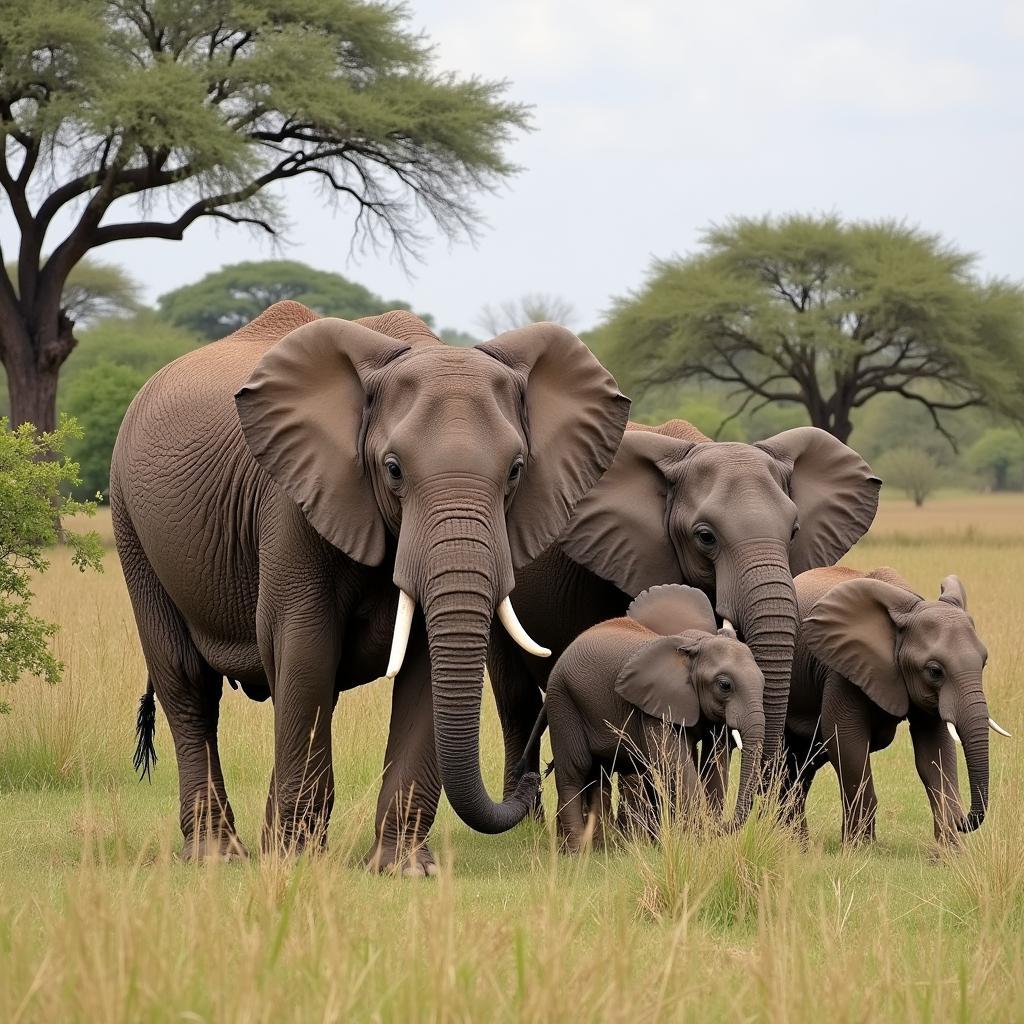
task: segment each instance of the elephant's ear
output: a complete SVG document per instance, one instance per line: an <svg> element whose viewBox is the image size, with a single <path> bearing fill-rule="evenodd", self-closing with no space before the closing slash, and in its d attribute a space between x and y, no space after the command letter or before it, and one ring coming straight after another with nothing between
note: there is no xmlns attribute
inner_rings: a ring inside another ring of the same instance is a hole
<svg viewBox="0 0 1024 1024"><path fill-rule="evenodd" d="M827 432L816 427L802 427L787 430L755 445L777 458L789 480L789 493L798 510L799 530L791 546L790 561L794 575L811 568L833 565L841 559L869 528L876 514L881 481L857 452Z"/></svg>
<svg viewBox="0 0 1024 1024"><path fill-rule="evenodd" d="M257 462L300 508L311 525L327 541L357 561L367 565L379 565L385 555L385 527L361 458L360 439L369 381L373 373L409 349L407 345L357 324L334 318L322 318L291 331L263 355L249 379L234 397L245 440Z"/></svg>
<svg viewBox="0 0 1024 1024"><path fill-rule="evenodd" d="M682 582L682 574L667 525L669 482L662 468L684 455L691 445L656 433L629 430L625 434L611 467L597 485L580 502L560 543L569 557L633 597L653 585Z"/></svg>
<svg viewBox="0 0 1024 1024"><path fill-rule="evenodd" d="M668 636L653 640L646 644L624 665L615 682L615 691L627 701L653 717L667 720L676 725L690 727L696 724L700 716L699 700L691 675L691 656L679 637Z"/></svg>
<svg viewBox="0 0 1024 1024"><path fill-rule="evenodd" d="M873 578L855 578L835 585L815 603L803 621L801 631L808 648L818 660L862 689L871 700L885 711L897 717L906 716L909 706L909 696L897 664L896 649L899 630L921 598L902 588Z"/></svg>
<svg viewBox="0 0 1024 1024"><path fill-rule="evenodd" d="M940 593L939 600L967 612L967 602L966 593L962 583L958 576L951 574L943 579L940 585Z"/></svg>
<svg viewBox="0 0 1024 1024"><path fill-rule="evenodd" d="M667 636L683 633L689 629L710 633L716 633L717 623L710 601L703 591L689 586L673 584L650 587L637 596L626 611L628 616L656 633Z"/></svg>
<svg viewBox="0 0 1024 1024"><path fill-rule="evenodd" d="M528 458L508 514L508 534L514 567L519 568L535 560L563 531L576 504L595 484L611 464L626 425L630 402L619 390L613 377L575 334L553 323L537 323L502 335L476 347L524 376L524 427L529 447Z"/></svg>

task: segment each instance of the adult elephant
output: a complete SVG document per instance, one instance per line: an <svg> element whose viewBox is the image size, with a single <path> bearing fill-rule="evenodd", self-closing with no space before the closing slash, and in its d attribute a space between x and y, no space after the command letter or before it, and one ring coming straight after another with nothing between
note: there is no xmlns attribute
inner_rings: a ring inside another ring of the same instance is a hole
<svg viewBox="0 0 1024 1024"><path fill-rule="evenodd" d="M386 675L394 680L392 713L371 863L421 874L436 870L425 840L443 787L464 822L482 832L499 833L519 821L530 805L536 781L525 778L503 803L492 802L482 780L479 756L480 688L494 610L519 643L536 652L507 601L517 569L533 561L565 527L573 507L610 464L625 426L629 406L609 374L573 334L552 324L534 324L473 348L446 347L411 313L391 313L359 322L319 318L298 303L277 303L245 328L172 363L147 382L124 417L111 464L111 501L115 533L150 675L140 717L140 756L145 759L155 691L171 727L179 769L181 824L187 857L241 852L219 762L216 727L223 677L238 681L249 697L274 700L275 764L262 842L291 849L322 838L334 798L330 728L338 691Z"/></svg>
<svg viewBox="0 0 1024 1024"><path fill-rule="evenodd" d="M657 584L686 583L705 590L721 618L732 621L764 674L765 762L775 768L783 735L797 621L793 576L809 568L835 564L869 528L877 509L880 481L856 452L825 431L810 426L789 430L754 444L713 441L686 421L674 420L653 428L630 423L610 469L579 504L559 541L516 579L515 602L527 630L541 630L557 657L578 635L599 621L624 615L632 597ZM540 701L538 687L545 689L551 664L523 656L496 632L492 637L489 666L506 743L506 792L510 792ZM727 778L728 750L723 740L702 767L713 804L720 806ZM526 763L536 770L536 750Z"/></svg>

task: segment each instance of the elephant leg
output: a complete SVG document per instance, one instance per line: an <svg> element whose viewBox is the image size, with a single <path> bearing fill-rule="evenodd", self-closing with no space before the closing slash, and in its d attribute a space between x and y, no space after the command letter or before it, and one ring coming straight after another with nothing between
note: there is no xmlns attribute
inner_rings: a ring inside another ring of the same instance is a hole
<svg viewBox="0 0 1024 1024"><path fill-rule="evenodd" d="M263 850L299 853L309 845L325 849L334 795L331 725L337 694L335 685L340 654L340 631L335 622L322 620L319 629L305 617L298 626L285 622L259 641L273 697L275 743L273 776L268 797L262 841Z"/></svg>
<svg viewBox="0 0 1024 1024"><path fill-rule="evenodd" d="M952 846L960 845L957 825L965 816L960 796L957 777L957 753L954 742L945 725L937 715L911 714L909 722L917 772L926 790L933 816L934 835L937 842Z"/></svg>
<svg viewBox="0 0 1024 1024"><path fill-rule="evenodd" d="M810 739L792 733L787 730L785 734L783 771L781 779L780 799L783 819L797 834L801 840L806 841L809 834L806 812L806 802L811 785L824 756L817 730Z"/></svg>
<svg viewBox="0 0 1024 1024"><path fill-rule="evenodd" d="M116 508L114 516L125 579L132 601L149 677L166 718L174 744L179 780L179 821L184 840L183 859L190 860L211 857L244 857L248 854L236 835L233 813L226 792L219 755L217 733L223 678L208 666L193 643L183 619L146 559L130 521L122 509Z"/></svg>
<svg viewBox="0 0 1024 1024"><path fill-rule="evenodd" d="M553 757L557 797L557 829L565 850L569 853L577 853L585 844L590 783L594 768L593 758L586 740L587 734L583 717L569 696L560 687L552 686L547 695L548 720Z"/></svg>
<svg viewBox="0 0 1024 1024"><path fill-rule="evenodd" d="M391 717L381 790L377 802L374 844L365 861L372 871L400 871L406 876L431 876L437 874L437 865L426 843L429 831L433 824L441 792L441 785L435 748L429 654L425 637L414 633L403 667L394 682Z"/></svg>
<svg viewBox="0 0 1024 1024"><path fill-rule="evenodd" d="M587 828L591 834L591 842L594 848L599 849L604 848L608 839L608 832L613 825L612 808L612 784L610 775L601 767L596 767L586 791L587 809Z"/></svg>
<svg viewBox="0 0 1024 1024"><path fill-rule="evenodd" d="M870 763L871 723L871 708L867 697L846 680L831 672L825 686L821 722L829 758L839 777L843 812L843 841L847 843L874 841L877 804Z"/></svg>
<svg viewBox="0 0 1024 1024"><path fill-rule="evenodd" d="M714 819L721 819L724 812L725 797L728 789L728 780L731 751L728 740L726 725L716 725L706 731L700 745L698 764L700 779L709 811Z"/></svg>
<svg viewBox="0 0 1024 1024"><path fill-rule="evenodd" d="M505 756L503 799L507 800L515 793L519 782L517 769L523 757L526 744L543 703L541 691L525 665L521 653L500 623L492 628L488 651L488 671L503 735ZM526 762L526 771L539 773L540 743L531 753ZM538 820L543 820L543 806L538 792L531 814Z"/></svg>

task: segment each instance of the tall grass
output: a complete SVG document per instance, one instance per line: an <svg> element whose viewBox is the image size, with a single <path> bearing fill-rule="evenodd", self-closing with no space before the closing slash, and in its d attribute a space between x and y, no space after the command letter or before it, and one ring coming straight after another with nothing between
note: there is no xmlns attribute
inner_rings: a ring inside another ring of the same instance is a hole
<svg viewBox="0 0 1024 1024"><path fill-rule="evenodd" d="M159 762L152 785L138 783L130 769L134 708L146 677L123 584L112 556L104 576L81 576L57 561L38 589L42 613L62 622L59 653L68 665L66 679L53 689L25 680L9 692L14 712L0 721L0 1021L466 1021L489 1020L858 1022L880 1020L1024 1021L1024 795L1020 792L1016 741L992 740L992 807L984 826L956 852L935 854L927 802L915 772L906 729L875 759L879 840L872 848L841 849L837 782L827 769L820 772L809 801L810 838L805 847L756 812L738 834L668 827L660 845L627 841L571 859L559 854L553 832L554 786L544 787L548 824L527 822L499 838L473 834L443 806L432 842L442 873L430 882L370 876L359 864L368 848L389 712L388 690L382 683L341 695L333 730L338 792L326 855L295 861L260 855L245 863L192 866L180 863L175 763L165 720L158 717ZM847 559L863 568L892 563L929 596L950 570L964 578L971 612L992 655L986 682L993 714L1017 735L1024 726L1019 684L1024 648L1019 622L1024 544L1009 537L999 548L934 535L961 530L959 504L949 523L929 519L931 538L907 545L892 538L909 527L880 515L880 536ZM226 780L244 843L257 851L272 758L271 709L226 689L221 724ZM481 731L488 785L500 788L500 736L490 702ZM981 498L978 529L990 528Z"/></svg>

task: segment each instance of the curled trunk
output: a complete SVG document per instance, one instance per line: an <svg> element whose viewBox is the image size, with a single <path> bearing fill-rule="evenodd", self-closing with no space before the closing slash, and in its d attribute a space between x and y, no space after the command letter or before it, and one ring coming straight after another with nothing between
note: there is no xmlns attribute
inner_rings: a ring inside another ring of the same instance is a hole
<svg viewBox="0 0 1024 1024"><path fill-rule="evenodd" d="M427 580L422 592L431 662L435 742L442 785L454 810L468 826L485 833L498 833L513 827L529 812L537 786L536 775L524 775L512 797L499 804L490 798L482 778L479 739L483 675L497 586L490 568L494 539L478 519L447 520L433 535L428 550L441 568Z"/></svg>

